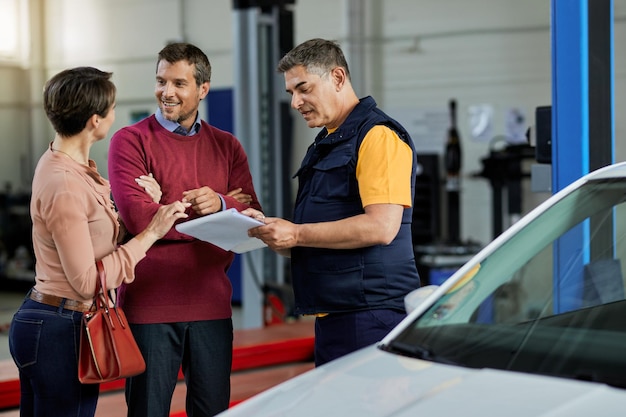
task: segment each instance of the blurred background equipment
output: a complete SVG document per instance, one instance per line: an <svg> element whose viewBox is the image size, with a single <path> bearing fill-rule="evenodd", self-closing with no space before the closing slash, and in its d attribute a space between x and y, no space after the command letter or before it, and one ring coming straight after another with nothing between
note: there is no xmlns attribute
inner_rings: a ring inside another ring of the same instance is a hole
<svg viewBox="0 0 626 417"><path fill-rule="evenodd" d="M461 164L462 156L460 136L457 127L457 104L455 99L451 99L449 102L450 122L444 156L445 160L446 178L447 214L448 223L447 221L447 239L450 244L460 243L460 205L459 201Z"/></svg>
<svg viewBox="0 0 626 417"><path fill-rule="evenodd" d="M535 149L527 144L508 144L504 137L497 137L492 141L489 155L481 160L483 167L482 171L474 176L488 179L492 188L492 232L494 238L501 234L506 228L517 221L522 215L522 179L530 177L530 173L524 170L524 160L535 160Z"/></svg>
<svg viewBox="0 0 626 417"><path fill-rule="evenodd" d="M452 98L449 102L449 123L443 155L445 175L444 182L440 173L439 154L418 153L418 168L415 191L412 230L416 265L423 285L440 284L448 278L480 249L480 244L471 241L463 242L460 235L460 204L462 153L461 140L457 125L457 102ZM445 205L441 204L441 187L445 182Z"/></svg>
<svg viewBox="0 0 626 417"><path fill-rule="evenodd" d="M6 187L5 191L0 194L0 289L8 289L29 288L34 281L34 257L31 236L31 221L29 212L30 192L14 192L10 187Z"/></svg>

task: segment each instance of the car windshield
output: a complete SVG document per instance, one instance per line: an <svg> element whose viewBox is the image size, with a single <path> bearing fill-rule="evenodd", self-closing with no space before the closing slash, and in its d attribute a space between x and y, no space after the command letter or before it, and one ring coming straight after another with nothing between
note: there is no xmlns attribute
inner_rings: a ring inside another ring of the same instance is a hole
<svg viewBox="0 0 626 417"><path fill-rule="evenodd" d="M624 282L626 257L626 180L613 178L589 181L538 216L488 255L476 260L467 273L435 303L387 345L386 349L402 354L475 368L484 367L603 382L615 386L626 387L626 304L624 298Z"/></svg>

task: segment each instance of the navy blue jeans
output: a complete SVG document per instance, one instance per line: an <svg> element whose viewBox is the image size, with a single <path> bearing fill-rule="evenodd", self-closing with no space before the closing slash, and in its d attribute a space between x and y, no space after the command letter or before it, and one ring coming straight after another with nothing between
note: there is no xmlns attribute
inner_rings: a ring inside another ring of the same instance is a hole
<svg viewBox="0 0 626 417"><path fill-rule="evenodd" d="M12 319L9 335L9 344L11 355L19 370L21 394L20 403L20 417L94 417L99 391L99 384L81 384L78 380L78 371L77 367L82 313L69 310L59 307L50 306L26 299Z"/></svg>
<svg viewBox="0 0 626 417"><path fill-rule="evenodd" d="M406 312L388 309L371 310L330 314L324 317L316 318L315 327L315 365L319 366L359 349L376 343L384 338L400 321L406 317Z"/></svg>
<svg viewBox="0 0 626 417"><path fill-rule="evenodd" d="M146 362L146 370L143 374L127 379L126 386L126 397L129 417L169 417L171 401L179 371L182 368L187 388L186 407L187 417L209 417L227 409L230 401L230 374L232 363L233 335L232 319L206 321L157 324L130 324L133 333Z"/></svg>

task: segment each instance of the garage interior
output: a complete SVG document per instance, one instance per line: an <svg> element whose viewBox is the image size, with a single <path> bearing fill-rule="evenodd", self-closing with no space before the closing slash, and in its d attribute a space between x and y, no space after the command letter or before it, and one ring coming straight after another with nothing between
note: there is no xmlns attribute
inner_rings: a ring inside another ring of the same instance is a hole
<svg viewBox="0 0 626 417"><path fill-rule="evenodd" d="M247 150L256 189L267 213L289 219L295 187L292 177L304 151L315 135L289 108L289 98L274 67L279 58L294 45L313 36L338 40L345 49L357 94L374 96L381 107L405 125L416 143L420 165L414 202L413 235L416 260L423 284L439 284L491 240L550 195L591 170L626 159L626 121L618 117L626 110L626 49L617 46L626 43L626 0L449 0L445 2L400 0L283 1L121 0L0 0L2 37L8 40L0 44L0 123L3 133L0 144L0 313L0 416L15 416L19 392L17 373L8 354L8 322L34 278L28 207L30 182L35 164L54 135L41 107L41 88L46 78L64 68L79 65L94 65L113 72L118 89L117 118L111 133L156 108L152 92L155 54L165 43L182 40L194 43L206 52L215 70L209 96L201 109L207 122L234 132ZM311 368L313 323L292 314L287 260L265 249L238 256L230 272L234 290L236 346L233 374L233 403ZM97 416L117 416L125 413L106 413L123 405L122 385L104 386ZM92 157L106 178L108 139L92 148ZM180 417L185 405L179 384L170 415Z"/></svg>

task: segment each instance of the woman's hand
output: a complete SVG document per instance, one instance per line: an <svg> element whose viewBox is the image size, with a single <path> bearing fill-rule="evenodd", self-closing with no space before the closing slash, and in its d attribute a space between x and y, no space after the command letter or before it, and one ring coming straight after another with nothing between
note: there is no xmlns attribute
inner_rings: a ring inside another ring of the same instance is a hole
<svg viewBox="0 0 626 417"><path fill-rule="evenodd" d="M154 243L165 235L173 226L176 220L189 217L185 211L191 204L179 201L166 205L161 205L144 231L138 234L135 238L137 238L146 252Z"/></svg>
<svg viewBox="0 0 626 417"><path fill-rule="evenodd" d="M144 188L146 192L155 203L159 203L162 196L161 188L159 183L158 183L151 172L147 175L142 175L138 178L135 179L138 185Z"/></svg>

